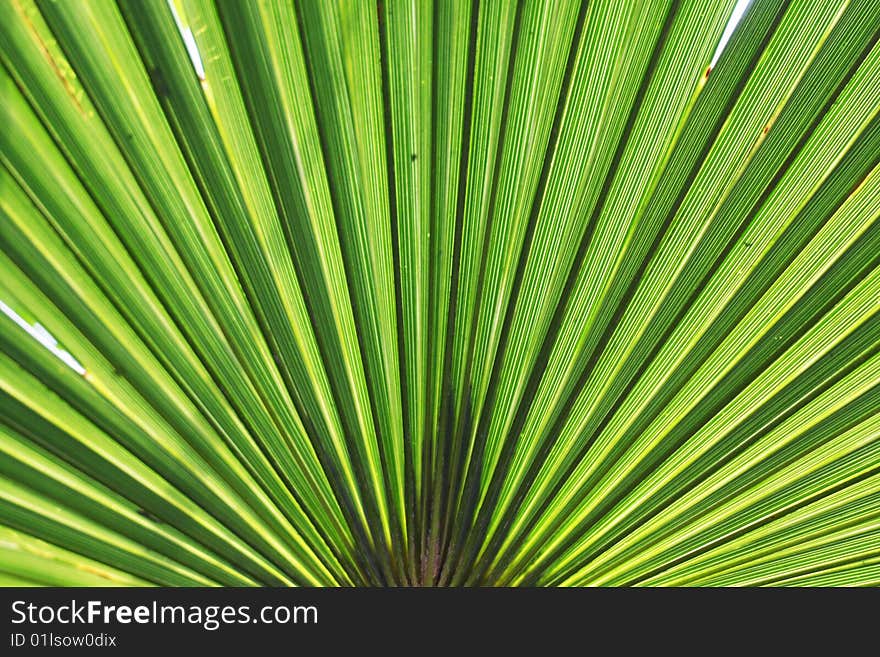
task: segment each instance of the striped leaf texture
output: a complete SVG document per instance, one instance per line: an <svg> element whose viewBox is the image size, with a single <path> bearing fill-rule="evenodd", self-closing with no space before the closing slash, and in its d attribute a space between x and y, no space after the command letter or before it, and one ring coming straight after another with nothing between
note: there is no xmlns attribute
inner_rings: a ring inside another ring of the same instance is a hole
<svg viewBox="0 0 880 657"><path fill-rule="evenodd" d="M880 3L875 0L378 0L3 0L0 4L0 147L0 585L50 585L832 586L880 584Z"/></svg>

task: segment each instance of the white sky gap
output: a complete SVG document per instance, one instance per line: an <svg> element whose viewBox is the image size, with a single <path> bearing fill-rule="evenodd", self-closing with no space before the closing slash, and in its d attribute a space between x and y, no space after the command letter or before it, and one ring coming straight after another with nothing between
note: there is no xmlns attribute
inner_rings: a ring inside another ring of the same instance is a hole
<svg viewBox="0 0 880 657"><path fill-rule="evenodd" d="M184 25L176 9L174 0L167 0L169 6L186 47L196 73L201 80L205 80L205 72L200 53L191 29ZM710 64L710 68L714 68L720 56L726 47L734 31L752 0L738 0L733 10L730 18L723 32Z"/></svg>
<svg viewBox="0 0 880 657"><path fill-rule="evenodd" d="M29 323L4 302L0 299L0 310L33 338L68 366L82 376L86 373L86 369L68 352L59 347L57 341L46 328L37 322L32 325Z"/></svg>
<svg viewBox="0 0 880 657"><path fill-rule="evenodd" d="M739 23L745 11L751 3L751 0L739 0L736 4L726 27L724 31L711 61L710 68L714 68L720 56L724 50L736 27Z"/></svg>
<svg viewBox="0 0 880 657"><path fill-rule="evenodd" d="M194 68L198 76L201 80L205 80L205 72L200 53L197 46L192 30L188 27L184 26L177 12L175 5L174 0L167 0L177 25L185 44Z"/></svg>

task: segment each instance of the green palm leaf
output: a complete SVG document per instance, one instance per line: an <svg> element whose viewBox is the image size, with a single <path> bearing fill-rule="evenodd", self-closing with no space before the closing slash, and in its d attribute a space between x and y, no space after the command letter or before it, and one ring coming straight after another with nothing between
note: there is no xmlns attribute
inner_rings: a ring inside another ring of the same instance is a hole
<svg viewBox="0 0 880 657"><path fill-rule="evenodd" d="M350 2L194 0L10 0L0 5L3 112L0 222L0 582L7 585L871 585L880 583L880 8L870 0L645 1L481 0Z"/></svg>

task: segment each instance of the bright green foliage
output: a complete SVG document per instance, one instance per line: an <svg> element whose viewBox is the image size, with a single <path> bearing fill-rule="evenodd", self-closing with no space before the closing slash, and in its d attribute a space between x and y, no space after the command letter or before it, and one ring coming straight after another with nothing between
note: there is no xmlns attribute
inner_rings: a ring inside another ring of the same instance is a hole
<svg viewBox="0 0 880 657"><path fill-rule="evenodd" d="M2 101L0 235L0 585L868 585L880 583L880 5L876 0L753 0L716 65L709 67L735 0L379 0L174 0L33 0L0 1ZM180 35L191 28L205 69L200 78Z"/></svg>

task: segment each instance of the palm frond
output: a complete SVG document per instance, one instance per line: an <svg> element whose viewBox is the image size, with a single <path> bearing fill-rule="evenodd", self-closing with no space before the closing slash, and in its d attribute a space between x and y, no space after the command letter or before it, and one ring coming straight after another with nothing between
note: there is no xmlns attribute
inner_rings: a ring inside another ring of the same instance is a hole
<svg viewBox="0 0 880 657"><path fill-rule="evenodd" d="M880 5L870 0L449 1L13 0L0 4L4 131L0 132L0 582L7 585L876 585L880 580Z"/></svg>

